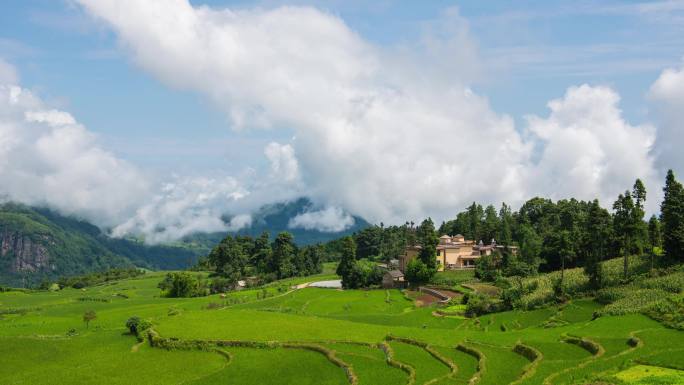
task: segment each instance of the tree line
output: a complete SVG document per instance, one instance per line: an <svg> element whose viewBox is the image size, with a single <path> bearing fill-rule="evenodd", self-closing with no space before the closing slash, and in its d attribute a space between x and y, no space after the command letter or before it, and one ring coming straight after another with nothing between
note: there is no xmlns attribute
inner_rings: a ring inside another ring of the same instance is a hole
<svg viewBox="0 0 684 385"><path fill-rule="evenodd" d="M667 174L660 216L653 215L646 221L644 208L648 193L641 180L637 179L631 188L620 194L612 205L612 212L601 206L598 200L585 201L572 198L555 201L538 197L528 200L515 212L504 202L498 210L492 205L484 206L474 202L452 220L442 222L437 230L429 217L416 226L411 221L399 226L373 226L324 246L341 259L337 272L353 286L373 281L374 272L363 261L388 261L403 254L407 246L421 245L418 257L407 266L405 274L409 282L428 282L436 272L435 248L440 234L462 235L467 239L489 243L493 240L506 248L489 256L483 256L478 260L476 272L481 279L494 280L498 276L526 276L574 267L584 267L592 286L597 288L602 286L601 262L606 258L624 257L624 279L628 278L628 255L649 255L652 265L684 262L684 190L670 169ZM517 246L516 253L509 246Z"/></svg>
<svg viewBox="0 0 684 385"><path fill-rule="evenodd" d="M322 272L322 264L325 259L325 248L321 245L312 245L299 247L295 244L293 236L287 232L280 232L273 241L270 240L268 232L263 232L259 237L253 238L249 236L235 236L229 235L213 248L207 257L201 259L198 268L215 271L216 275L222 277L226 286L234 285L237 281L247 277L257 277L259 282L268 282L289 277L310 275Z"/></svg>

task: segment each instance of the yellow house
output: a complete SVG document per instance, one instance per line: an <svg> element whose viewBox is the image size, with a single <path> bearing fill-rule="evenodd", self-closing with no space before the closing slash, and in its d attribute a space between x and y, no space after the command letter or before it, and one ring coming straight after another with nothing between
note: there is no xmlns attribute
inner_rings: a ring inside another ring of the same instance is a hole
<svg viewBox="0 0 684 385"><path fill-rule="evenodd" d="M477 244L472 240L466 240L463 235L459 234L452 236L447 235L442 235L436 248L436 258L439 271L454 269L463 269L474 268L477 260L483 255L489 255L495 250L503 250L506 246L498 245L493 239L490 245L483 245L482 240ZM405 271L406 267L411 260L417 258L421 248L420 246L409 246L406 250L404 255L400 257L400 266L401 271ZM510 245L509 249L515 254L518 248Z"/></svg>

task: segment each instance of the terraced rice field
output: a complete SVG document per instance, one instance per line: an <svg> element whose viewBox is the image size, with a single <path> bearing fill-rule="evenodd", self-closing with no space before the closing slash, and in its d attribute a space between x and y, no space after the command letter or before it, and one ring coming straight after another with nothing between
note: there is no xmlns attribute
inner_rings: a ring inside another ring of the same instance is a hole
<svg viewBox="0 0 684 385"><path fill-rule="evenodd" d="M225 299L218 296L186 299L160 298L157 286L162 274L152 273L145 276L81 290L67 289L57 292L0 292L0 384L132 384L356 384L363 385L418 384L442 385L561 384L583 384L598 377L615 382L646 384L663 378L680 383L684 366L684 335L641 315L591 318L600 306L589 299L533 311L496 313L475 319L433 316L433 308L419 308L399 290L377 290L289 289L296 284L330 277L311 277L280 282L267 288L268 298L261 300L261 289L231 293ZM178 348L169 350L138 342L123 325L133 315L150 319L161 340L175 343ZM98 316L87 328L81 317L86 310L94 310ZM513 350L519 343L540 354L534 357Z"/></svg>

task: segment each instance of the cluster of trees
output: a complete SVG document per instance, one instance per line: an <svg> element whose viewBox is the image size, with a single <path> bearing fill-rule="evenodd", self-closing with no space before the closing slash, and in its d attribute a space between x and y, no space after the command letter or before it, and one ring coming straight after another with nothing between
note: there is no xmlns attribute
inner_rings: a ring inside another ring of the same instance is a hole
<svg viewBox="0 0 684 385"><path fill-rule="evenodd" d="M567 199L556 201L536 197L525 202L517 212L512 212L505 203L497 215L492 206L482 209L480 205L474 203L455 220L443 223L440 230L450 234L461 233L474 239L492 236L499 243L519 245L519 252L515 254L506 249L499 255L480 258L476 272L479 277L493 281L498 275L519 276L535 274L539 271L563 270L569 267L583 267L590 279L590 285L595 288L602 287L603 274L601 270L601 262L608 257L624 257L624 279L628 279L628 255L649 255L652 263L684 262L684 189L669 170L666 180L660 218L654 215L646 221L644 207L647 196L646 188L638 178L632 188L619 195L612 206L612 213L600 205L598 200L582 201ZM657 261L656 257L661 254L661 246L664 251L664 257Z"/></svg>
<svg viewBox="0 0 684 385"><path fill-rule="evenodd" d="M233 285L242 278L252 276L257 276L264 282L296 276L303 276L320 273L325 256L324 246L318 245L299 247L294 243L294 237L288 232L280 232L272 243L267 232L263 232L257 239L247 236L227 236L210 252L207 258L203 261L204 267L215 271L219 276L224 278L225 285Z"/></svg>
<svg viewBox="0 0 684 385"><path fill-rule="evenodd" d="M339 249L341 253L340 261L335 272L342 278L342 287L349 289L353 289L378 285L382 283L383 272L376 263L372 262L367 259L357 259L357 255L358 245L352 236L347 236L342 238L339 244Z"/></svg>
<svg viewBox="0 0 684 385"><path fill-rule="evenodd" d="M388 261L404 253L407 245L420 246L419 257L408 264L405 274L406 278L412 283L418 284L428 282L434 275L437 270L436 259L436 248L439 240L433 221L429 218L421 223L418 227L414 227L413 223L385 228L383 225L370 227L351 236L344 237L336 244L340 254L340 262L337 269L337 274L341 276L343 287L348 288L368 287L378 285L382 282L383 272L374 261Z"/></svg>
<svg viewBox="0 0 684 385"><path fill-rule="evenodd" d="M163 280L157 286L163 291L165 296L175 298L199 297L210 294L209 283L205 280L201 279L195 275L187 272L173 272L167 274Z"/></svg>

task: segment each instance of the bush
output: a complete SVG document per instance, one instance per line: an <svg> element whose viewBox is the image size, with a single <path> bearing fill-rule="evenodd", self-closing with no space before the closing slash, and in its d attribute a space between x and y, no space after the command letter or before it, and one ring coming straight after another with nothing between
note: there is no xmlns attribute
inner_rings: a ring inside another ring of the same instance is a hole
<svg viewBox="0 0 684 385"><path fill-rule="evenodd" d="M479 293L470 293L466 296L464 296L464 300L466 305L465 315L469 317L474 317L488 313L489 313L495 310L495 307L490 297L486 295Z"/></svg>
<svg viewBox="0 0 684 385"><path fill-rule="evenodd" d="M477 260L475 270L475 276L480 279L484 281L488 281L492 282L496 280L501 274L499 267L494 254L490 254L481 257Z"/></svg>
<svg viewBox="0 0 684 385"><path fill-rule="evenodd" d="M134 316L129 318L126 322L125 326L130 332L132 334L140 337L143 332L151 328L152 324L149 320L142 319L138 316Z"/></svg>
<svg viewBox="0 0 684 385"><path fill-rule="evenodd" d="M223 293L234 289L237 282L236 280L222 277L217 277L212 280L210 287L210 292L213 294L219 293Z"/></svg>

